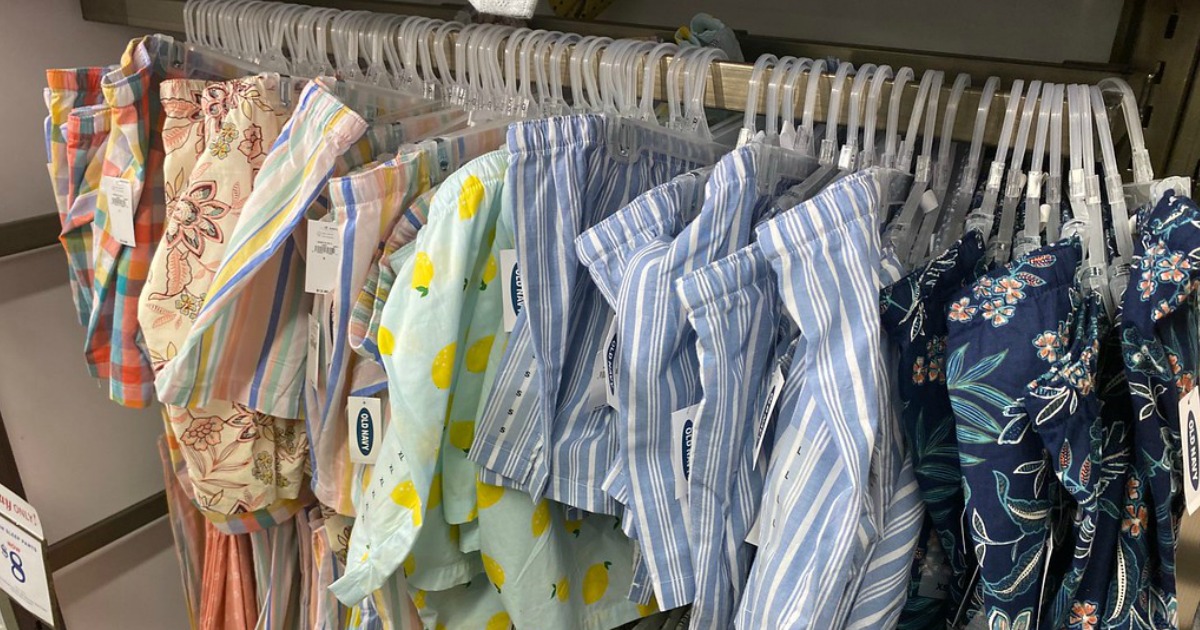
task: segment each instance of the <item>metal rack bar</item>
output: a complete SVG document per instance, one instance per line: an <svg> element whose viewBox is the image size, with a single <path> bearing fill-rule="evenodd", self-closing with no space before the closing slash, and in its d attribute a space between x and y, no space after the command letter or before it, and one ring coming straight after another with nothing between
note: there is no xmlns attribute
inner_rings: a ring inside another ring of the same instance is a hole
<svg viewBox="0 0 1200 630"><path fill-rule="evenodd" d="M926 69L938 69L947 73L945 93L957 73L964 72L972 75L974 87L964 92L952 136L958 140L969 140L972 135L984 77L997 76L1006 82L1018 78L1060 83L1096 83L1107 77L1119 76L1129 81L1135 92L1146 92L1153 77L1152 67L1128 62L1113 64L1075 63L1056 64L870 47L855 47L842 44L739 34L739 40L749 59L764 51L814 58L834 58L858 64L865 62L912 68L918 75ZM85 19L150 28L172 33L183 32L182 11L185 0L80 0ZM707 85L705 101L709 107L734 111L745 111L752 64L718 62L713 64ZM611 37L671 39L673 28L536 16L529 21L529 27ZM377 0L299 0L300 3L345 9L453 19L460 7ZM985 143L996 144L1008 98L1006 90L995 95L985 133ZM909 82L902 104L901 119L906 119L918 89L918 82ZM815 117L823 122L829 115L827 101L817 103ZM659 72L656 94L665 94L666 72ZM880 102L888 102L893 84L886 82ZM825 75L821 93L828 94L833 78ZM764 111L766 90L760 90L758 111ZM842 121L847 119L849 99L843 99ZM1165 159L1166 152L1152 150L1152 158ZM566 59L560 71L566 76ZM797 98L804 99L804 91L800 90Z"/></svg>

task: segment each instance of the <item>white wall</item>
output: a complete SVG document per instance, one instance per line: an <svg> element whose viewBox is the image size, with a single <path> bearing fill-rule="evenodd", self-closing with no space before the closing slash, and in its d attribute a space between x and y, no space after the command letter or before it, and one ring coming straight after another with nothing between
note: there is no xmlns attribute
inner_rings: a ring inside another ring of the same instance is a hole
<svg viewBox="0 0 1200 630"><path fill-rule="evenodd" d="M163 426L156 410L131 411L112 404L88 375L82 357L83 332L74 319L64 255L57 246L0 261L0 406L29 498L41 514L48 540L53 542L162 489L162 477L155 441ZM5 59L5 86L0 92L0 116L5 122L5 145L0 157L0 223L55 211L45 163L42 124L46 109L42 97L46 68L116 63L128 40L139 32L129 29L83 22L77 0L0 0L0 59ZM113 628L187 628L179 570L164 518L54 576L66 625L73 630Z"/></svg>

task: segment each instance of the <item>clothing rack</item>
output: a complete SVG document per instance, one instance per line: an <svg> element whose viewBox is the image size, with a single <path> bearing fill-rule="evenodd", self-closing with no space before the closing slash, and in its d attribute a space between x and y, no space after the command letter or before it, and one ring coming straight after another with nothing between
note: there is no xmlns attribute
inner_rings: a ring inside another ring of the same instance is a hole
<svg viewBox="0 0 1200 630"><path fill-rule="evenodd" d="M983 80L996 75L1006 85L1016 78L1046 82L1095 84L1105 77L1125 78L1138 97L1146 140L1154 170L1188 174L1200 171L1200 146L1175 141L1183 133L1200 134L1200 14L1200 6L1168 0L1126 0L1108 64L1069 62L1059 64L858 46L737 33L747 60L766 52L810 58L832 58L853 63L889 64L892 68L911 67L919 76L926 69L944 70L943 103L957 73L971 74L974 84L963 94L953 135L956 140L970 140ZM81 0L84 19L140 27L170 33L183 33L183 0ZM527 22L530 28L623 38L671 40L675 28L536 16ZM709 107L744 112L752 64L717 62L712 67L704 99ZM454 20L462 5L436 5L378 0L300 0L299 4ZM983 140L996 146L1008 97L1006 89L996 93ZM906 85L909 95L902 101L901 117L906 116L918 89L916 80ZM817 103L816 121L824 122L829 114L825 103ZM889 98L892 86L890 79L883 87L883 100ZM760 90L758 112L764 110L765 90ZM847 120L848 99L844 99L841 120ZM823 92L828 93L830 77L824 77ZM662 89L666 73L660 72L658 90Z"/></svg>
<svg viewBox="0 0 1200 630"><path fill-rule="evenodd" d="M969 139L983 79L996 75L1007 83L1016 78L1061 83L1095 83L1111 75L1125 79L1137 95L1146 141L1155 171L1197 175L1200 171L1200 144L1185 140L1200 137L1200 3L1165 0L1125 0L1108 63L1055 64L869 47L772 37L758 37L739 32L738 39L748 60L766 52L813 58L834 58L856 64L867 62L912 68L918 75L928 68L945 71L949 84L960 71L972 75L974 86L963 95L954 138ZM48 572L61 569L167 514L165 493L159 492L48 547ZM80 0L83 19L175 34L182 34L184 0ZM58 216L47 214L0 225L0 259L55 244L58 228ZM626 38L672 39L673 28L537 16L527 23L531 28ZM707 106L734 111L745 111L751 64L714 63L705 96ZM421 4L375 0L291 0L305 4L454 20L462 6ZM0 417L0 482L24 497L24 490L4 425ZM1200 576L1189 575L1187 559L1200 554L1200 543L1180 548L1180 619L1190 619L1196 600L1184 600L1188 585ZM995 95L984 141L994 145L999 132L1008 94L1004 90ZM43 627L33 616L17 609L18 625L22 630ZM823 122L829 114L823 102L817 108L816 119ZM880 98L888 99L893 85L889 79ZM900 115L907 116L912 99L906 98ZM905 89L916 94L917 82L910 82ZM63 627L56 601L56 627ZM660 72L660 89L666 73Z"/></svg>

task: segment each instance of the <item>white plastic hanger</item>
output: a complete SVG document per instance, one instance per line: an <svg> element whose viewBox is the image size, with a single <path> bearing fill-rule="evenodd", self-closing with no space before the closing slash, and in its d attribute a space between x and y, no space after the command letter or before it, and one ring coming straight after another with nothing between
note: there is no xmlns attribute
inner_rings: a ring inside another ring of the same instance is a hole
<svg viewBox="0 0 1200 630"><path fill-rule="evenodd" d="M965 218L975 194L980 172L980 162L983 145L983 135L986 127L992 101L1000 83L999 77L989 77L981 94L975 120L974 131L967 162L962 173L958 186L948 204L949 213L944 215L937 248L938 252L943 251L960 238L965 228ZM945 136L942 141L950 141Z"/></svg>
<svg viewBox="0 0 1200 630"><path fill-rule="evenodd" d="M1010 258L1017 216L1017 208L1020 202L1022 193L1025 189L1026 176L1023 168L1025 155L1030 131L1041 93L1041 81L1032 81L1024 97L1024 103L1011 158L1005 177L1005 185L1001 205L1001 211L998 234L996 240L994 261L1005 264Z"/></svg>
<svg viewBox="0 0 1200 630"><path fill-rule="evenodd" d="M840 174L837 161L839 149L837 136L839 117L846 77L854 69L851 63L843 62L839 67L833 79L826 126L826 134L817 157L819 167L802 182L790 191L791 196L801 202L809 199ZM804 125L808 125L808 109L811 103L806 103L806 117ZM810 89L813 84L810 79Z"/></svg>
<svg viewBox="0 0 1200 630"><path fill-rule="evenodd" d="M757 133L757 107L760 99L761 87L766 71L778 63L778 58L774 55L767 53L760 56L753 66L747 88L747 96L742 127L737 140L737 146L743 146L752 140Z"/></svg>
<svg viewBox="0 0 1200 630"><path fill-rule="evenodd" d="M863 131L863 149L858 160L859 168L867 168L874 165L878 160L875 149L878 115L883 84L894 76L890 65L882 65L874 72L865 108L865 123ZM891 121L891 108L889 108L889 124ZM899 91L903 90L902 83Z"/></svg>
<svg viewBox="0 0 1200 630"><path fill-rule="evenodd" d="M862 64L858 69L853 80L850 97L846 141L839 150L837 164L839 171L848 172L856 170L859 150L859 134L862 117L862 107L868 84L877 69L876 64Z"/></svg>
<svg viewBox="0 0 1200 630"><path fill-rule="evenodd" d="M766 104L765 108L764 135L763 141L769 144L778 146L780 141L779 128L780 93L782 85L792 68L800 63L796 57L785 56L779 59L778 63L773 67L771 75L768 81Z"/></svg>
<svg viewBox="0 0 1200 630"><path fill-rule="evenodd" d="M1043 220L1043 210L1049 212L1049 205L1042 205L1042 196L1047 174L1041 169L1046 156L1046 146L1051 116L1051 109L1056 101L1056 94L1060 94L1061 86L1056 84L1046 84L1042 86L1034 144L1025 189L1025 216L1022 234L1014 245L1014 258L1023 257L1042 246L1041 231ZM1057 103L1061 110L1061 100Z"/></svg>
<svg viewBox="0 0 1200 630"><path fill-rule="evenodd" d="M1131 227L1127 210L1123 183L1118 165L1107 113L1101 88L1097 86L1087 88L1089 93L1101 150L1105 187L1108 197L1108 207L1116 242L1116 254L1108 271L1109 283L1107 288L1113 304L1121 303L1125 289L1128 283L1129 269L1134 253Z"/></svg>
<svg viewBox="0 0 1200 630"><path fill-rule="evenodd" d="M920 116L924 115L924 129L921 154L916 158L913 168L913 184L899 214L892 241L895 253L912 268L921 263L937 220L936 210L939 204L937 194L930 188L934 176L933 141L937 133L937 115L944 74L939 71L927 71L923 74L905 138L901 143L895 166L901 171L908 172L913 160L917 128L923 123Z"/></svg>
<svg viewBox="0 0 1200 630"><path fill-rule="evenodd" d="M991 239L995 216L995 212L1004 180L1008 150L1020 108L1025 81L1018 79L1013 82L1008 96L1001 131L994 156L989 168L980 205L972 210L967 219L966 230L979 230L988 244L988 260L997 261L1008 255L1009 243L998 244L999 240Z"/></svg>

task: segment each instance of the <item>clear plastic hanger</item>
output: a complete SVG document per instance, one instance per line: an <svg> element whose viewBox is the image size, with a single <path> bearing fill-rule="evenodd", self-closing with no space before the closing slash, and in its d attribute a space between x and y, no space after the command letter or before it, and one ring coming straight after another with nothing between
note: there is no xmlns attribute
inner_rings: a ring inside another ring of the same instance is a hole
<svg viewBox="0 0 1200 630"><path fill-rule="evenodd" d="M948 193L956 149L953 139L953 131L956 124L962 95L971 84L971 77L964 73L959 73L952 87L943 118L936 159L933 163L932 179L929 194L922 197L921 201L922 213L919 218L921 226L918 232L918 239L913 243L909 258L916 264L927 259L932 252L944 250L953 242L937 230L946 220L944 216L950 201Z"/></svg>
<svg viewBox="0 0 1200 630"><path fill-rule="evenodd" d="M911 267L921 262L914 255L914 242L927 243L935 221L928 220L928 232L922 236L926 212L936 207L935 195L929 188L933 173L932 163L933 140L936 135L937 105L944 75L939 71L927 70L922 77L909 121L906 137L900 144L899 152L895 159L895 167L902 172L909 172L916 140L916 134L924 116L924 129L922 151L913 170L913 183L897 217L889 229L889 239L897 255ZM893 92L893 103L897 102L899 93ZM889 142L894 143L895 139L889 138Z"/></svg>
<svg viewBox="0 0 1200 630"><path fill-rule="evenodd" d="M827 66L825 60L818 59L813 62L812 67L809 71L801 126L798 131L795 145L790 148L811 157L817 157L815 142L815 113L819 96L820 81L824 74Z"/></svg>
<svg viewBox="0 0 1200 630"><path fill-rule="evenodd" d="M795 150L798 136L795 118L796 92L799 88L800 82L806 72L811 70L814 60L803 58L793 66L786 77L782 98L783 102L782 106L779 145L784 148Z"/></svg>
<svg viewBox="0 0 1200 630"><path fill-rule="evenodd" d="M858 69L853 80L850 98L846 142L842 146L838 154L837 166L840 171L847 172L856 170L858 154L860 123L862 119L862 107L868 84L877 68L875 64L862 64Z"/></svg>
<svg viewBox="0 0 1200 630"><path fill-rule="evenodd" d="M899 140L899 121L900 107L905 94L907 84L916 78L914 71L908 67L903 67L895 75L891 90L889 107L884 140L884 150L878 162L885 167L898 167L897 153ZM920 118L915 106L911 117L912 121ZM918 100L923 101L919 87Z"/></svg>
<svg viewBox="0 0 1200 630"><path fill-rule="evenodd" d="M851 63L843 62L839 67L833 79L831 90L830 104L827 114L826 137L822 142L820 152L817 156L819 167L800 184L790 191L790 196L802 202L810 198L823 188L841 172L836 161L838 154L838 144L837 139L839 118L846 76L854 69ZM808 113L809 103L806 103L806 118Z"/></svg>
<svg viewBox="0 0 1200 630"><path fill-rule="evenodd" d="M1025 188L1026 176L1023 166L1030 131L1041 93L1041 82L1036 80L1031 82L1024 98L1024 102L1010 161L1005 176L1004 193L1002 199L998 236L995 241L996 245L994 260L999 263L1007 263L1010 259L1010 249L1013 245L1018 206Z"/></svg>
<svg viewBox="0 0 1200 630"><path fill-rule="evenodd" d="M1042 246L1041 231L1044 211L1049 212L1049 206L1041 204L1046 175L1042 168L1046 155L1046 147L1051 115L1050 111L1055 102L1055 93L1060 94L1061 86L1056 84L1043 84L1041 91L1034 145L1031 154L1029 170L1026 177L1025 194L1025 220L1023 230L1014 247L1014 258L1021 258Z"/></svg>
<svg viewBox="0 0 1200 630"><path fill-rule="evenodd" d="M1072 207L1079 194L1076 187L1082 189L1082 204L1087 215L1084 223L1084 261L1080 269L1081 283L1086 290L1096 292L1101 298L1109 314L1115 314L1115 302L1110 291L1107 254L1099 176L1096 172L1094 127L1089 87L1085 85L1072 85L1070 94L1073 126L1077 125L1081 151L1078 168L1073 168L1070 176ZM1075 146L1072 150L1074 164Z"/></svg>
<svg viewBox="0 0 1200 630"><path fill-rule="evenodd" d="M990 238L995 222L995 212L1003 184L1009 148L1021 105L1024 86L1024 80L1018 79L1013 82L1008 96L1001 130L996 149L985 180L984 191L980 205L971 211L967 218L966 231L979 230L988 245L988 259L995 262L1007 257L1009 243Z"/></svg>
<svg viewBox="0 0 1200 630"><path fill-rule="evenodd" d="M673 43L665 42L655 46L648 54L644 63L643 88L639 109L638 119L646 123L658 124L658 119L654 106L655 89L658 82L658 71L664 56L669 55L675 56L679 54L679 47ZM664 95L668 88L664 87Z"/></svg>
<svg viewBox="0 0 1200 630"><path fill-rule="evenodd" d="M879 108L883 84L894 76L890 65L881 65L875 72L872 79L865 108L865 122L863 130L863 149L858 159L860 170L876 165L877 157L875 149ZM891 111L889 109L889 123ZM902 91L903 84L899 87Z"/></svg>
<svg viewBox="0 0 1200 630"><path fill-rule="evenodd" d="M767 70L773 67L779 61L775 55L767 53L760 56L753 66L747 88L747 95L742 128L737 139L737 146L743 146L752 140L757 133L757 113L762 81Z"/></svg>
<svg viewBox="0 0 1200 630"><path fill-rule="evenodd" d="M727 53L721 48L700 48L683 69L684 101L683 132L696 134L709 143L714 139L708 124L705 108L706 87L715 61L728 59Z"/></svg>
<svg viewBox="0 0 1200 630"><path fill-rule="evenodd" d="M975 120L974 131L966 165L963 171L957 188L948 205L949 213L944 216L937 251L943 251L952 243L958 240L964 231L966 215L975 194L980 172L980 162L983 145L983 135L989 115L992 101L1000 83L999 77L989 77L981 94ZM951 137L944 137L943 142L949 142Z"/></svg>
<svg viewBox="0 0 1200 630"><path fill-rule="evenodd" d="M767 86L763 141L768 144L778 146L780 137L778 131L778 119L780 90L785 78L793 67L799 64L799 60L794 57L786 56L779 59L773 68Z"/></svg>
<svg viewBox="0 0 1200 630"><path fill-rule="evenodd" d="M571 33L567 33L558 38L554 43L550 57L550 63L549 82L552 99L549 106L543 109L546 115L559 115L569 113L570 107L565 96L562 78L562 57L571 47L582 40L582 36Z"/></svg>
<svg viewBox="0 0 1200 630"><path fill-rule="evenodd" d="M1130 265L1134 254L1134 246L1121 173L1116 160L1116 153L1102 91L1098 86L1087 87L1101 150L1105 189L1108 197L1108 207L1116 242L1116 254L1108 271L1109 284L1107 288L1113 304L1121 303L1125 289L1128 283Z"/></svg>

